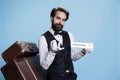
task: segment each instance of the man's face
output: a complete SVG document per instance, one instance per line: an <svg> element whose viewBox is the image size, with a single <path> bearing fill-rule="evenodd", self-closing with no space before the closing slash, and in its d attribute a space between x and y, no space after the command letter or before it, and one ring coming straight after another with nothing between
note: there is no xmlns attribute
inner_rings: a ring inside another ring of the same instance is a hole
<svg viewBox="0 0 120 80"><path fill-rule="evenodd" d="M56 31L61 31L63 27L66 20L66 16L67 17L65 13L60 11L57 11L54 17L51 17L52 25L53 30Z"/></svg>

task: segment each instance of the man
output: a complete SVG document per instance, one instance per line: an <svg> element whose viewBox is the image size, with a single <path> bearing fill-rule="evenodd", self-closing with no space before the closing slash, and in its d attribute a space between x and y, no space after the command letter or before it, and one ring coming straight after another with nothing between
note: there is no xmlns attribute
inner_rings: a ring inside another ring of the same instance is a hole
<svg viewBox="0 0 120 80"><path fill-rule="evenodd" d="M69 13L66 9L59 7L55 8L53 8L50 15L51 22L51 26L50 29L41 36L39 42L39 48L40 60L40 64L43 68L47 70L47 80L76 80L77 78L77 76L75 72L74 71L73 62L71 61L75 61L79 59L85 55L87 53L89 53L93 51L90 49L82 49L81 51L77 52L75 48L71 47L71 42L74 42L74 38L72 34L71 33L64 30L63 31L63 27L65 23L68 19L69 17Z"/></svg>

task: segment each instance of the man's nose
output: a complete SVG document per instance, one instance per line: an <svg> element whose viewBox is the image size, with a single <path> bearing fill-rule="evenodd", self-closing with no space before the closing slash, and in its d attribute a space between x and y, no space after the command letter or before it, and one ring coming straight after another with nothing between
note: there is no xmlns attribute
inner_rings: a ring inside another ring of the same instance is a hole
<svg viewBox="0 0 120 80"><path fill-rule="evenodd" d="M58 22L61 24L65 23L64 22L62 19Z"/></svg>

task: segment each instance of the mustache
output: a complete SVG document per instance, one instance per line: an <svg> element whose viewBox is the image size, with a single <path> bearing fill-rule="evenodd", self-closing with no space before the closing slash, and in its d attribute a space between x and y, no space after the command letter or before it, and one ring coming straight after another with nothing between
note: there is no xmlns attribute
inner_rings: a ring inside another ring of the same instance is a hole
<svg viewBox="0 0 120 80"><path fill-rule="evenodd" d="M58 23L55 25L64 26L62 24Z"/></svg>

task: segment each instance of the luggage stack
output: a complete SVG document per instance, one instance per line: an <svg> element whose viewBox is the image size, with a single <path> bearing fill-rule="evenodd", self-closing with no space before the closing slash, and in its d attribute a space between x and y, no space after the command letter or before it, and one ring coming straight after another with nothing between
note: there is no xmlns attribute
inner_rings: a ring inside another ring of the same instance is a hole
<svg viewBox="0 0 120 80"><path fill-rule="evenodd" d="M36 55L40 52L39 51L36 44L35 43L27 42L20 41L16 41L13 45L10 46L7 50L2 53L2 56L6 63L6 65L5 65L1 68L1 72L2 72L5 78L5 80L45 80L46 78L45 79L46 75L46 71L40 66L39 57L39 55Z"/></svg>

